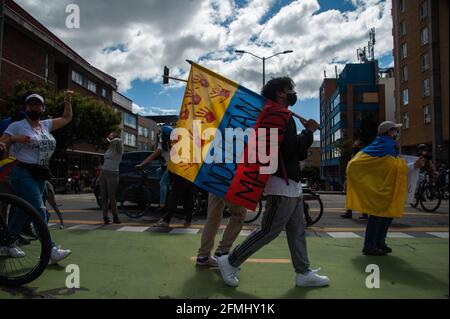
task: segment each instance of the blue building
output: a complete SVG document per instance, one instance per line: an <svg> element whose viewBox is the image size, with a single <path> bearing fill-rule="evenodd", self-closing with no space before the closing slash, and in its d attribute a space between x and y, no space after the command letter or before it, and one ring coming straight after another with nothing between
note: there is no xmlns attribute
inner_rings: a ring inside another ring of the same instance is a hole
<svg viewBox="0 0 450 319"><path fill-rule="evenodd" d="M357 145L368 145L376 136L378 124L385 120L385 89L383 84L379 84L379 76L378 63L376 60L364 63L352 64L347 64L337 78L326 78L320 88L321 132L321 177L333 190L342 189L344 184L346 167Z"/></svg>

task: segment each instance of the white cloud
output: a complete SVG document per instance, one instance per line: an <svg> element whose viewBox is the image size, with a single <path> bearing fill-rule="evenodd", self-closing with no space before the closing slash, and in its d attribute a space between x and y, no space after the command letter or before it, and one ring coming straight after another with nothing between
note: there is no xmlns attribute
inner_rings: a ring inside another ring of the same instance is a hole
<svg viewBox="0 0 450 319"><path fill-rule="evenodd" d="M137 104L133 102L132 107L132 112L134 113L143 114L143 113L145 110L145 108L140 106Z"/></svg>
<svg viewBox="0 0 450 319"><path fill-rule="evenodd" d="M75 0L46 1L42 0L16 0L91 63L118 79L120 91L124 92L130 89L133 80L151 80L160 84L163 65L170 66L172 76L186 78L189 67L185 59L197 61L202 58L202 64L258 92L262 83L262 62L248 54L241 56L234 54L234 49L242 49L266 57L278 52L290 49L295 53L275 57L266 62L266 78L283 75L291 76L297 84L302 98L316 97L326 69L328 76L334 76L334 64L341 70L347 61L356 62L356 49L367 44L369 28L375 27L377 33L376 56L390 54L393 44L392 35L391 0L348 0L356 7L354 11L341 12L336 9L318 13L320 6L316 0L303 0L293 1L277 12L270 12L275 0L249 0L239 7L234 0L190 0L186 1L172 0L148 0L124 2L120 0L99 1ZM65 6L69 3L79 4L81 11L81 30L70 30L65 27ZM127 50L103 50L120 45L125 46ZM268 14L272 18L262 20Z"/></svg>

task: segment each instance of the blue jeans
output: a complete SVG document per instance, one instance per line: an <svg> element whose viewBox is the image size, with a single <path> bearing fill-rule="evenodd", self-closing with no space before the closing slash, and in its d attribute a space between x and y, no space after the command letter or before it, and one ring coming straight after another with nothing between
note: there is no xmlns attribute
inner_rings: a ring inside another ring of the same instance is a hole
<svg viewBox="0 0 450 319"><path fill-rule="evenodd" d="M366 229L365 239L364 246L364 250L370 251L378 247L382 247L386 245L385 240L387 235L388 229L392 222L393 218L379 217L370 215L368 221Z"/></svg>
<svg viewBox="0 0 450 319"><path fill-rule="evenodd" d="M166 203L168 189L169 183L169 172L167 168L162 175L160 181L160 205L165 205Z"/></svg>
<svg viewBox="0 0 450 319"><path fill-rule="evenodd" d="M28 170L20 167L15 167L10 175L10 182L15 194L29 203L37 210L43 221L47 224L47 219L46 208L43 199L45 188L45 181L37 180L32 177ZM24 225L29 221L26 215L21 210L17 209L11 216L8 224L9 230L12 235L19 235ZM56 246L52 239L51 241L52 247Z"/></svg>

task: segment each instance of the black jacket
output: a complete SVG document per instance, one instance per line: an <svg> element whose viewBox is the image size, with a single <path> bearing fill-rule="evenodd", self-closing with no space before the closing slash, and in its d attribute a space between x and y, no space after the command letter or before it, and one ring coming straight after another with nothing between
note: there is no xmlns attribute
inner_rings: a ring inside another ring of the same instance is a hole
<svg viewBox="0 0 450 319"><path fill-rule="evenodd" d="M305 160L308 156L307 151L313 143L313 132L304 129L298 136L295 120L291 118L286 129L280 149L278 169L274 175L284 179L283 168L281 161L283 161L286 172L289 179L299 182L301 177L300 166L300 161Z"/></svg>

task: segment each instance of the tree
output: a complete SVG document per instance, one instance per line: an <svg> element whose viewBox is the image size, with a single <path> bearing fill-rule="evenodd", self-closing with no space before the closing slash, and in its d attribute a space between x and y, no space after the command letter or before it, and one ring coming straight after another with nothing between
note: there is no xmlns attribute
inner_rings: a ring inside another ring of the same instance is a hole
<svg viewBox="0 0 450 319"><path fill-rule="evenodd" d="M61 156L65 153L67 149L77 143L88 143L93 145L98 149L105 148L107 144L105 138L109 133L117 128L120 122L120 115L116 113L107 105L91 97L85 97L78 93L74 93L72 98L73 118L71 123L65 127L52 133L57 141L57 149ZM29 82L18 81L9 97L8 100L10 107L10 116L23 109L24 96L29 90L40 94L45 98L46 106L45 115L55 118L62 116L64 109L64 99L63 92L54 92L50 86Z"/></svg>

